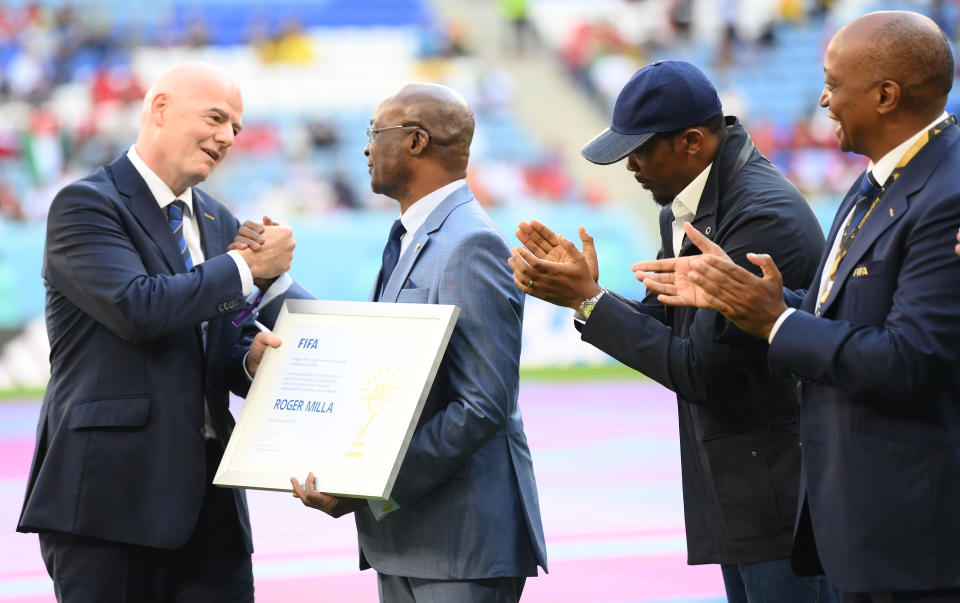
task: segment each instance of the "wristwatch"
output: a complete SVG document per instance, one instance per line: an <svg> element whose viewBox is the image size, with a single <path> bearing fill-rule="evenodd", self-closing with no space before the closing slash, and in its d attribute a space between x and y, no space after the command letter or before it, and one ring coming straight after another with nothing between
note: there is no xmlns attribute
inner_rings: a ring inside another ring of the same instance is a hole
<svg viewBox="0 0 960 603"><path fill-rule="evenodd" d="M579 308L579 313L583 316L585 320L588 319L594 308L600 299L607 291L606 289L601 287L600 293L590 298L588 298L582 301Z"/></svg>

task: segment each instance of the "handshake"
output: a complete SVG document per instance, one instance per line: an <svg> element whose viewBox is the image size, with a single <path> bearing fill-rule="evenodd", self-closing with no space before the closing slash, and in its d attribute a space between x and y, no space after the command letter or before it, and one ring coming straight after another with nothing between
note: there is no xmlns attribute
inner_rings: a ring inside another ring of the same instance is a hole
<svg viewBox="0 0 960 603"><path fill-rule="evenodd" d="M296 244L293 238L292 228L288 225L274 222L265 215L262 223L247 220L243 223L229 249L238 251L250 269L257 287L264 291L281 275L290 269Z"/></svg>

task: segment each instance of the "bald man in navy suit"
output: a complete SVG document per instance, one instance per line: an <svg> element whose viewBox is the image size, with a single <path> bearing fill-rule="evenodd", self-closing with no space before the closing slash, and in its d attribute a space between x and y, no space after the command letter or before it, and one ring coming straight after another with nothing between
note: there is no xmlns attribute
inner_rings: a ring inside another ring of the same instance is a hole
<svg viewBox="0 0 960 603"><path fill-rule="evenodd" d="M253 372L264 347L261 342L250 352L238 318L255 283L264 287L290 267L294 243L289 226L266 227L263 248L228 251L240 224L225 207L195 187L223 161L241 127L242 99L235 82L222 70L200 63L183 63L162 74L145 97L137 143L119 159L59 191L49 211L43 273L46 295L46 320L51 349L51 375L39 417L36 448L18 531L39 532L41 550L59 602L253 601L250 525L243 491L214 488L211 481L234 423L228 408L228 391L245 394L250 383L244 367Z"/></svg>
<svg viewBox="0 0 960 603"><path fill-rule="evenodd" d="M749 256L763 271L763 279L734 264L699 233L686 231L705 253L696 259L674 262L667 275L647 274L643 281L668 303L714 308L747 331L766 339L771 369L798 377L802 451L801 494L793 548L794 568L803 573L824 572L840 588L843 602L921 601L927 603L960 601L960 393L960 260L951 248L960 218L960 126L944 110L954 76L953 54L946 36L931 19L908 11L868 13L840 30L829 43L824 61L825 85L820 102L835 122L840 149L869 157L868 168L841 203L827 238L828 248L808 291L783 290L778 268L768 255ZM643 270L666 268L652 263Z"/></svg>

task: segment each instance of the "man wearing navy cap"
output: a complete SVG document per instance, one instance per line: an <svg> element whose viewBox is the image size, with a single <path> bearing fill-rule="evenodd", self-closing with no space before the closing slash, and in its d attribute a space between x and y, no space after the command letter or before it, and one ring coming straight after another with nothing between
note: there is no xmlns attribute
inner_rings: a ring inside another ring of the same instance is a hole
<svg viewBox="0 0 960 603"><path fill-rule="evenodd" d="M799 479L799 454L794 391L791 380L773 376L766 367L766 350L714 311L666 307L650 294L640 303L607 291L598 284L598 265L592 237L581 227L582 252L572 243L535 221L520 224L517 235L524 246L516 248L510 261L516 285L527 293L576 311L575 322L584 340L677 393L689 564L720 563L729 602L834 601L834 590L823 577L800 578L794 574L789 561ZM716 90L701 71L689 63L663 60L644 67L631 78L617 99L611 126L583 147L582 155L591 162L607 165L627 158L626 167L660 206L661 259L700 253L685 236L683 225L687 222L719 245L740 265L756 269L744 258L747 251L762 250L776 258L786 280L804 287L815 274L824 242L820 227L802 196L755 147L735 117L724 117Z"/></svg>

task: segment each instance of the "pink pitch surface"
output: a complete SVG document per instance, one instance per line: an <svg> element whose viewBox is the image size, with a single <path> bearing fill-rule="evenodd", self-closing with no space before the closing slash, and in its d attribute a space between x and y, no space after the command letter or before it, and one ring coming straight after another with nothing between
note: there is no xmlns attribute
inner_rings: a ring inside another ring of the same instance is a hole
<svg viewBox="0 0 960 603"><path fill-rule="evenodd" d="M718 566L686 566L675 399L672 393L655 384L643 382L565 383L522 383L520 401L538 483L551 572L526 581L524 602L617 603L627 602L716 603L725 600ZM257 600L268 603L291 600L360 602L377 600L376 577L372 571L358 572L356 537L352 518L333 520L281 493L250 491L249 499L256 549L254 560ZM14 533L32 453L39 401L0 404L0 521L6 528L0 532L0 602L53 602L52 586L41 561L36 536Z"/></svg>

